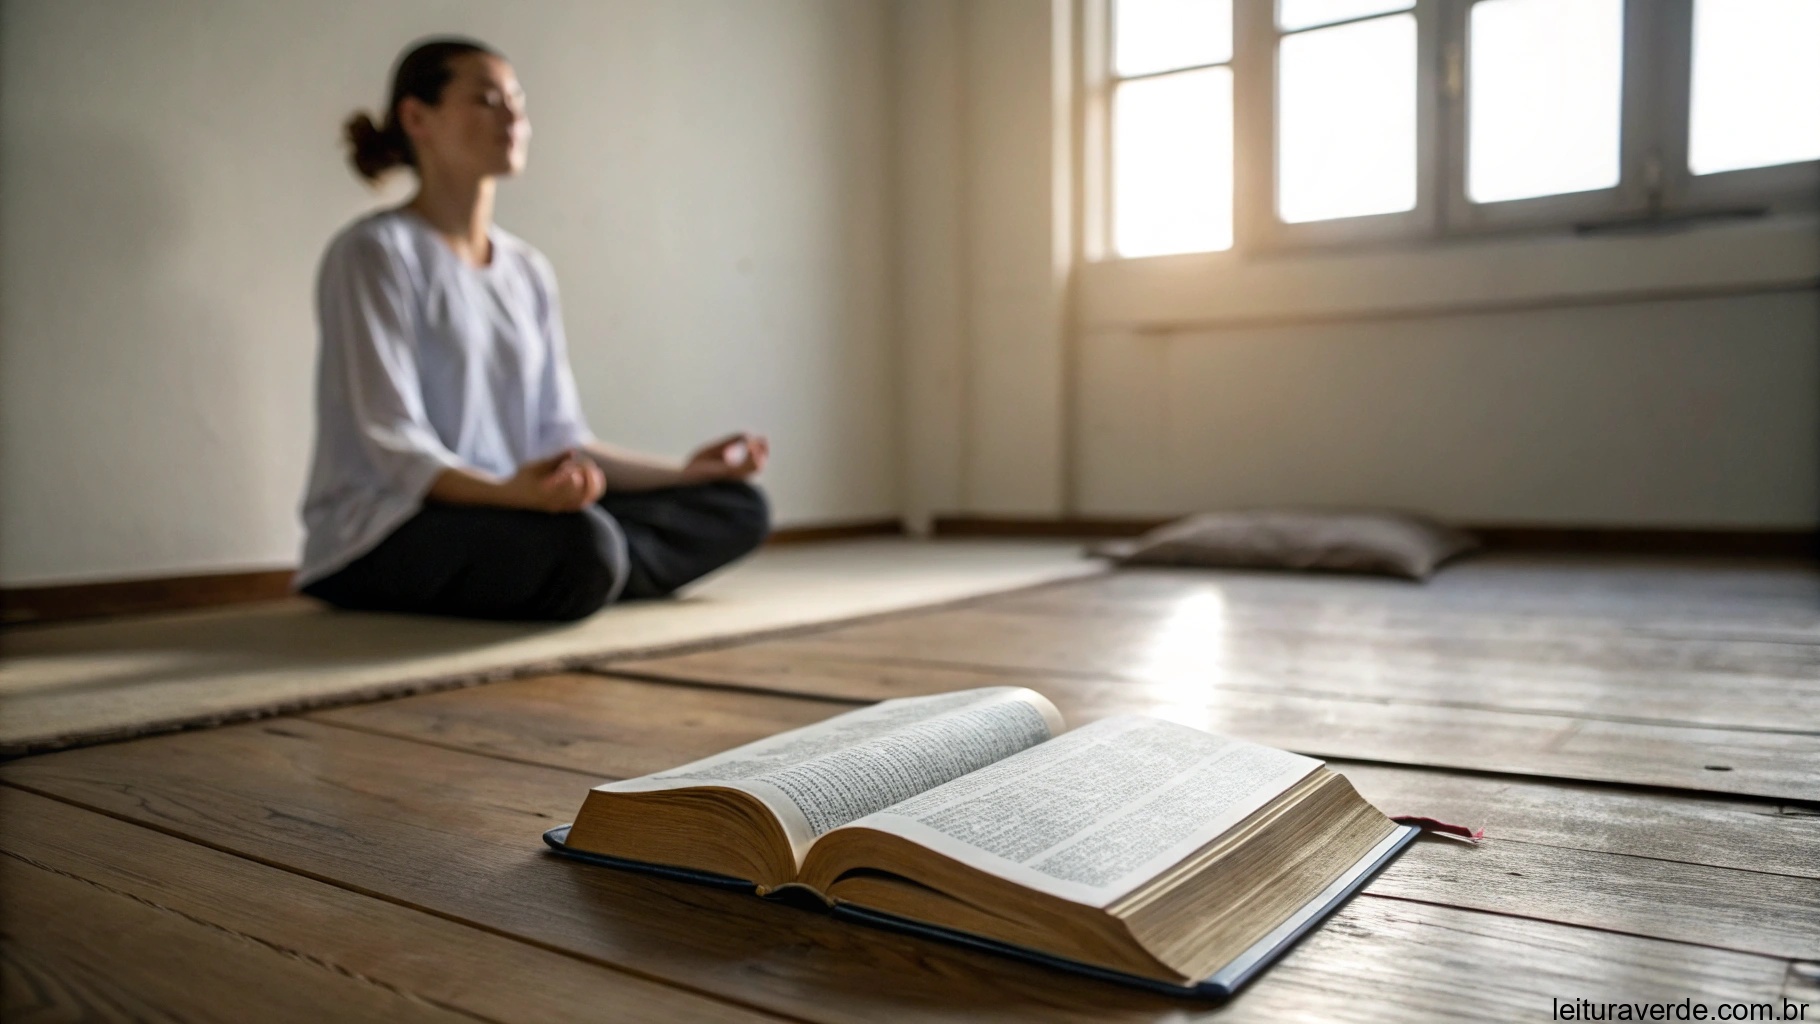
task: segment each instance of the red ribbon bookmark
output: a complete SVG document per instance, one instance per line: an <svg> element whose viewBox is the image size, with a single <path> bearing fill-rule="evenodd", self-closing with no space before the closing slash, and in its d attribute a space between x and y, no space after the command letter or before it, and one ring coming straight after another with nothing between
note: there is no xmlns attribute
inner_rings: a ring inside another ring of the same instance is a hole
<svg viewBox="0 0 1820 1024"><path fill-rule="evenodd" d="M1473 830L1465 826L1445 822L1432 818L1419 816L1406 815L1390 817L1392 821L1400 824L1417 826L1427 831L1454 836L1475 844L1484 838L1484 829Z"/></svg>

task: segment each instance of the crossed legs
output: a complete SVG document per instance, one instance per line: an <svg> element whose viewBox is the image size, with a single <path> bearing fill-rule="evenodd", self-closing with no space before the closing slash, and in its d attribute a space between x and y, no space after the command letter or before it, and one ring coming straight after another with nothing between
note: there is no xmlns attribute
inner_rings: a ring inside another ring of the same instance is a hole
<svg viewBox="0 0 1820 1024"><path fill-rule="evenodd" d="M661 597L753 551L769 533L769 506L761 490L743 481L718 482L635 492L607 492L596 505L577 512L556 514L527 510L429 503L372 550L334 574L309 584L302 591L338 607L507 620L575 620L616 601Z"/></svg>

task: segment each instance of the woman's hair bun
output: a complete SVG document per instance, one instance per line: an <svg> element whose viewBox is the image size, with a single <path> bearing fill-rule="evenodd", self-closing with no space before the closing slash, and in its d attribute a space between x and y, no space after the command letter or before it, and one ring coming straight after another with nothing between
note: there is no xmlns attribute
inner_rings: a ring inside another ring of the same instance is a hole
<svg viewBox="0 0 1820 1024"><path fill-rule="evenodd" d="M393 168L405 163L404 155L397 143L375 123L370 114L362 111L349 118L344 126L344 137L349 146L351 161L359 174L371 183Z"/></svg>

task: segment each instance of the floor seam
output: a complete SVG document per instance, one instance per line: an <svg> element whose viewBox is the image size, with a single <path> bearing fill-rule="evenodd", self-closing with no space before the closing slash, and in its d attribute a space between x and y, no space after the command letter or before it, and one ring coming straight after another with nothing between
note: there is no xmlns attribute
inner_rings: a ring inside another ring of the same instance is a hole
<svg viewBox="0 0 1820 1024"><path fill-rule="evenodd" d="M1624 936L1644 940L1713 950L1731 954L1755 957L1777 962L1789 962L1796 959L1785 954L1767 952L1687 939L1663 937L1615 927L1555 920L1530 914L1480 907L1468 907L1427 899L1376 892L1366 889L1358 894L1363 897L1427 906L1432 906L1518 920L1533 921L1556 926Z"/></svg>
<svg viewBox="0 0 1820 1024"><path fill-rule="evenodd" d="M618 668L606 665L598 667L582 667L577 671L596 676L610 678L622 678L643 682L714 691L765 695L847 706L865 706L877 703L878 699L803 693L759 685L692 679Z"/></svg>
<svg viewBox="0 0 1820 1024"><path fill-rule="evenodd" d="M1503 837L1486 837L1488 842L1508 843L1532 847L1586 853L1590 855L1619 857L1704 868L1720 871L1730 871L1750 875L1795 879L1820 884L1820 875L1805 875L1715 864L1613 850L1601 850L1582 847Z"/></svg>
<svg viewBox="0 0 1820 1024"><path fill-rule="evenodd" d="M605 781L612 780L614 776L590 772L570 766L503 754L497 752L385 729L364 724L329 719L312 714L302 717L314 724L427 746L454 752L537 768L559 771Z"/></svg>

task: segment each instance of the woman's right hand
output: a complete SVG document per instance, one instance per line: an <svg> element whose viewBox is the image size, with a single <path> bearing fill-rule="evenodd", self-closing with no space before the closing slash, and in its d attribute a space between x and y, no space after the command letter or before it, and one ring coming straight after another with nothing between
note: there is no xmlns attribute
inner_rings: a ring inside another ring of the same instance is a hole
<svg viewBox="0 0 1820 1024"><path fill-rule="evenodd" d="M514 506L556 513L578 511L597 501L605 491L605 479L602 470L591 458L571 448L547 458L526 463L504 484Z"/></svg>

